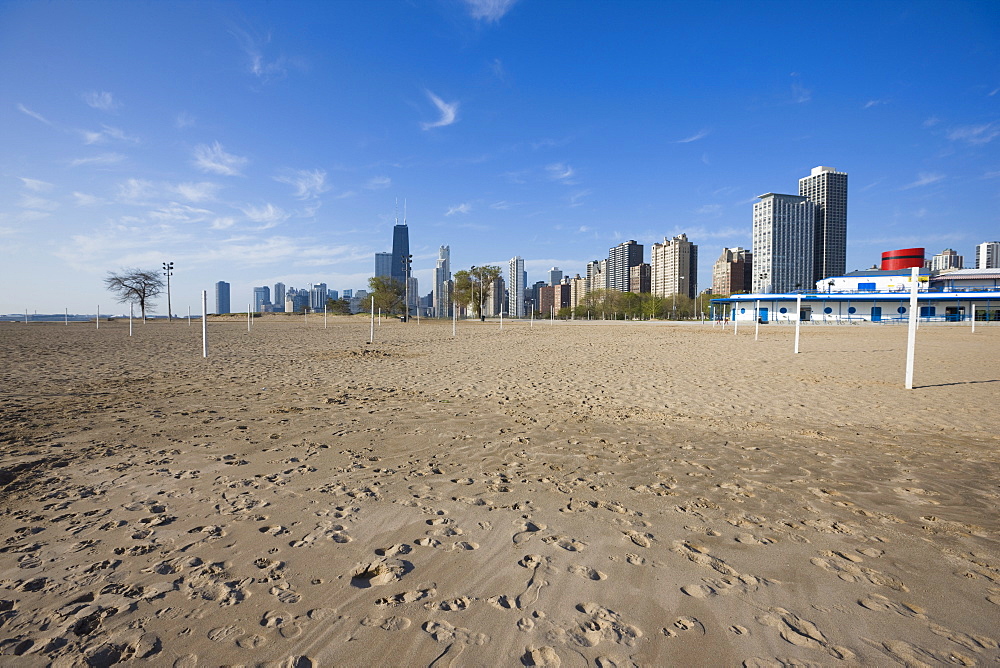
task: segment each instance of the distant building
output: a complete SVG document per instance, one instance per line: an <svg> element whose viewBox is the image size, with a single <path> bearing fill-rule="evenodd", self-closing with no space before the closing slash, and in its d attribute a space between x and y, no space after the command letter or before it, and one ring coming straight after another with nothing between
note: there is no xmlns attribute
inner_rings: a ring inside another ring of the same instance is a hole
<svg viewBox="0 0 1000 668"><path fill-rule="evenodd" d="M520 256L516 256L510 259L508 267L508 313L510 317L519 318L525 316L524 305L525 279L524 260Z"/></svg>
<svg viewBox="0 0 1000 668"><path fill-rule="evenodd" d="M506 291L506 285L502 276L498 276L492 283L488 285L483 305L483 316L490 317L498 316L505 311Z"/></svg>
<svg viewBox="0 0 1000 668"><path fill-rule="evenodd" d="M297 290L293 288L289 288L286 292L285 305L285 312L290 313L300 313L306 310L309 305L309 291L302 289Z"/></svg>
<svg viewBox="0 0 1000 668"><path fill-rule="evenodd" d="M586 287L587 283L587 279L577 274L574 278L567 280L570 287L570 307L575 310L579 307L584 297L587 293Z"/></svg>
<svg viewBox="0 0 1000 668"><path fill-rule="evenodd" d="M586 292L589 293L598 290L605 290L608 288L607 273L608 260L595 260L588 263L586 267Z"/></svg>
<svg viewBox="0 0 1000 668"><path fill-rule="evenodd" d="M530 292L530 308L535 312L540 312L540 292L541 288L546 286L545 281L536 281L527 292Z"/></svg>
<svg viewBox="0 0 1000 668"><path fill-rule="evenodd" d="M555 286L542 286L539 290L539 311L542 317L546 318L558 313L560 309L571 306L571 286L568 284L560 284Z"/></svg>
<svg viewBox="0 0 1000 668"><path fill-rule="evenodd" d="M224 281L220 281L215 284L216 314L226 314L231 313L230 302L230 284Z"/></svg>
<svg viewBox="0 0 1000 668"><path fill-rule="evenodd" d="M609 249L607 287L621 292L627 292L631 291L630 280L630 268L643 262L644 247L632 239Z"/></svg>
<svg viewBox="0 0 1000 668"><path fill-rule="evenodd" d="M254 312L264 312L269 309L271 305L270 296L270 288L267 286L253 288L254 294L254 304L253 308Z"/></svg>
<svg viewBox="0 0 1000 668"><path fill-rule="evenodd" d="M749 250L739 247L733 248L724 248L721 255L713 266L713 275L712 294L727 295L751 291L752 266L752 254Z"/></svg>
<svg viewBox="0 0 1000 668"><path fill-rule="evenodd" d="M434 317L441 318L451 317L452 309L452 276L450 270L450 246L440 246L439 255L434 272L433 280L434 284L432 310Z"/></svg>
<svg viewBox="0 0 1000 668"><path fill-rule="evenodd" d="M558 267L554 267L549 270L548 275L548 285L551 286L560 284L562 281L563 273Z"/></svg>
<svg viewBox="0 0 1000 668"><path fill-rule="evenodd" d="M641 263L630 268L630 284L631 292L638 294L649 294L651 290L651 265L647 263Z"/></svg>
<svg viewBox="0 0 1000 668"><path fill-rule="evenodd" d="M406 224L404 214L404 220L403 224L396 224L393 229L393 234L392 253L390 261L390 277L401 284L405 285L405 280L409 272L410 255L409 251L408 228Z"/></svg>
<svg viewBox="0 0 1000 668"><path fill-rule="evenodd" d="M393 257L391 252L375 252L374 276L390 278L391 276L392 258Z"/></svg>
<svg viewBox="0 0 1000 668"><path fill-rule="evenodd" d="M273 310L276 312L283 312L284 310L286 288L285 284L281 282L277 282L274 286L273 305Z"/></svg>
<svg viewBox="0 0 1000 668"><path fill-rule="evenodd" d="M697 290L697 246L689 241L686 235L682 233L670 239L665 238L663 243L653 244L651 251L651 291L654 296L666 297L676 294L686 295L693 299Z"/></svg>
<svg viewBox="0 0 1000 668"><path fill-rule="evenodd" d="M338 290L328 289L328 299L336 301L340 299Z"/></svg>
<svg viewBox="0 0 1000 668"><path fill-rule="evenodd" d="M964 258L952 249L948 248L938 254L933 256L931 262L931 269L934 271L939 271L947 269L963 269Z"/></svg>
<svg viewBox="0 0 1000 668"><path fill-rule="evenodd" d="M989 241L976 245L976 256L975 269L981 269L1000 268L1000 242L994 241Z"/></svg>
<svg viewBox="0 0 1000 668"><path fill-rule="evenodd" d="M309 293L309 305L311 310L316 311L323 311L326 304L328 286L324 283L319 283L313 285Z"/></svg>
<svg viewBox="0 0 1000 668"><path fill-rule="evenodd" d="M759 197L753 208L753 273L751 290L755 293L787 293L799 290L808 290L815 284L814 251L816 228L816 204L804 196L768 193Z"/></svg>
<svg viewBox="0 0 1000 668"><path fill-rule="evenodd" d="M813 280L817 281L829 276L842 275L846 270L847 206L847 191L848 175L837 171L830 167L819 166L812 169L810 175L799 180L799 195L805 197L816 205L813 251Z"/></svg>
<svg viewBox="0 0 1000 668"><path fill-rule="evenodd" d="M353 297L353 289L346 289L342 291L342 298L346 300L351 300Z"/></svg>

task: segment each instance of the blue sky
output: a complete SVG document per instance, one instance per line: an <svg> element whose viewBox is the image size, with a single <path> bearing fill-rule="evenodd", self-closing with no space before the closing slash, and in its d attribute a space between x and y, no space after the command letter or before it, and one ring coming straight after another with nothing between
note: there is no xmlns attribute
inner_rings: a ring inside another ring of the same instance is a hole
<svg viewBox="0 0 1000 668"><path fill-rule="evenodd" d="M112 301L100 282L108 270L174 261L173 311L199 310L200 294L219 280L231 282L233 308L251 301L253 285L327 283L332 289L365 288L376 252L390 250L396 198L406 214L420 291L427 294L439 245L450 245L453 270L523 256L532 283L555 265L571 276L625 239L649 245L682 232L700 247L699 288L711 286L711 266L724 246L749 246L753 200L765 192L797 193L797 180L819 164L849 172L848 269L870 268L885 250L924 245L930 255L950 246L972 261L974 244L1000 238L1000 5L993 2L626 2L467 0L294 2L0 2L0 312L89 312Z"/></svg>

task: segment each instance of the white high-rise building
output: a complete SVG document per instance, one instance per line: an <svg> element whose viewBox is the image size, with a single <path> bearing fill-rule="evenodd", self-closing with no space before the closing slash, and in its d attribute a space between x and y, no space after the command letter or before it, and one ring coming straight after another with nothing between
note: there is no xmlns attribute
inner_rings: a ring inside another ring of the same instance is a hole
<svg viewBox="0 0 1000 668"><path fill-rule="evenodd" d="M434 317L441 318L448 318L451 314L451 283L450 260L450 246L440 246L438 259L434 271L433 306L432 306Z"/></svg>
<svg viewBox="0 0 1000 668"><path fill-rule="evenodd" d="M644 247L633 240L629 240L609 249L607 288L623 292L631 291L630 278L630 268L643 262Z"/></svg>
<svg viewBox="0 0 1000 668"><path fill-rule="evenodd" d="M819 166L812 169L810 175L799 180L799 195L807 198L816 205L816 221L813 248L813 280L810 284L828 277L845 275L846 269L847 208L847 187L848 175L837 171L831 167Z"/></svg>
<svg viewBox="0 0 1000 668"><path fill-rule="evenodd" d="M524 305L525 279L524 259L519 256L515 256L509 261L507 291L508 293L508 313L510 317L519 318L525 316Z"/></svg>
<svg viewBox="0 0 1000 668"><path fill-rule="evenodd" d="M273 301L274 310L278 312L284 311L285 298L286 288L285 284L281 282L277 282L274 286Z"/></svg>
<svg viewBox="0 0 1000 668"><path fill-rule="evenodd" d="M562 281L563 273L558 267L554 267L549 270L548 275L548 285L550 286L559 285Z"/></svg>
<svg viewBox="0 0 1000 668"><path fill-rule="evenodd" d="M697 291L697 246L688 240L686 234L682 233L669 240L665 238L663 243L652 244L651 253L651 292L653 296L666 297L675 294L682 294L694 299Z"/></svg>
<svg viewBox="0 0 1000 668"><path fill-rule="evenodd" d="M607 279L607 268L608 260L604 259L602 260L595 260L588 263L586 267L586 274L585 293L589 293L597 290L605 290L608 288Z"/></svg>
<svg viewBox="0 0 1000 668"><path fill-rule="evenodd" d="M947 248L940 253L933 256L931 260L931 270L938 271L949 269L962 269L964 264L964 258L953 249Z"/></svg>
<svg viewBox="0 0 1000 668"><path fill-rule="evenodd" d="M979 269L994 268L1000 268L1000 242L993 241L984 242L976 246L976 259L975 268Z"/></svg>
<svg viewBox="0 0 1000 668"><path fill-rule="evenodd" d="M814 252L816 219L816 204L803 196L768 193L758 197L759 201L754 203L753 212L752 252L753 258L752 293L781 293L813 289L814 284Z"/></svg>

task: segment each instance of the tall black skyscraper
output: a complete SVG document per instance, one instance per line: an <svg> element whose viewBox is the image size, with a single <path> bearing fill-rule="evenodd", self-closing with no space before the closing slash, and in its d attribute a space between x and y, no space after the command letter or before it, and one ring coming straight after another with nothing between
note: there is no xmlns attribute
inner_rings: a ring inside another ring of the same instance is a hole
<svg viewBox="0 0 1000 668"><path fill-rule="evenodd" d="M400 282L400 284L405 284L406 270L405 263L409 255L408 228L404 219L404 223L395 225L393 229L392 261L391 268L391 278Z"/></svg>

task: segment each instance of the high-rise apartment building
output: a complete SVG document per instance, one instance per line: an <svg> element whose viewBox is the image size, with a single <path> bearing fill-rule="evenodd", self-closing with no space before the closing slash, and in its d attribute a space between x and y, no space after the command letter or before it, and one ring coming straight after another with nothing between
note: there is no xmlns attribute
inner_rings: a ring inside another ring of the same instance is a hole
<svg viewBox="0 0 1000 668"><path fill-rule="evenodd" d="M750 291L752 283L752 254L749 250L738 247L733 248L724 248L721 255L713 266L713 274L712 293L726 296Z"/></svg>
<svg viewBox="0 0 1000 668"><path fill-rule="evenodd" d="M450 246L439 246L439 254L434 271L433 280L434 285L432 295L432 312L434 317L441 318L451 317L451 299L452 289L450 266Z"/></svg>
<svg viewBox="0 0 1000 668"><path fill-rule="evenodd" d="M637 294L647 294L651 292L651 265L647 263L642 263L630 268L630 291Z"/></svg>
<svg viewBox="0 0 1000 668"><path fill-rule="evenodd" d="M994 241L980 243L976 247L976 259L975 268L979 269L996 268L1000 268L1000 242Z"/></svg>
<svg viewBox="0 0 1000 668"><path fill-rule="evenodd" d="M309 305L312 310L322 312L326 304L328 286L324 283L319 283L312 286L309 292Z"/></svg>
<svg viewBox="0 0 1000 668"><path fill-rule="evenodd" d="M621 292L627 292L631 291L630 282L630 268L643 262L644 247L632 239L609 249L607 287Z"/></svg>
<svg viewBox="0 0 1000 668"><path fill-rule="evenodd" d="M277 282L274 286L273 301L273 310L279 312L283 312L285 302L286 288L285 284L281 282Z"/></svg>
<svg viewBox="0 0 1000 668"><path fill-rule="evenodd" d="M224 281L220 281L215 284L216 314L226 314L231 313L230 300L230 284Z"/></svg>
<svg viewBox="0 0 1000 668"><path fill-rule="evenodd" d="M519 318L525 316L524 305L525 279L524 260L520 256L515 256L509 260L507 289L508 291L508 313L510 317Z"/></svg>
<svg viewBox="0 0 1000 668"><path fill-rule="evenodd" d="M554 267L549 270L548 275L548 285L552 286L562 283L563 273L558 267Z"/></svg>
<svg viewBox="0 0 1000 668"><path fill-rule="evenodd" d="M390 278L392 269L392 258L393 256L391 252L375 252L374 276Z"/></svg>
<svg viewBox="0 0 1000 668"><path fill-rule="evenodd" d="M686 295L693 299L697 290L697 281L698 247L689 241L685 233L669 239L664 238L664 242L653 245L651 251L651 291L654 296L666 297L676 294Z"/></svg>
<svg viewBox="0 0 1000 668"><path fill-rule="evenodd" d="M271 303L270 298L270 289L268 286L254 287L254 312L263 312L267 309L264 307L270 307Z"/></svg>
<svg viewBox="0 0 1000 668"><path fill-rule="evenodd" d="M607 277L607 272L608 260L595 260L588 263L586 267L586 293L598 290L604 290L608 288Z"/></svg>
<svg viewBox="0 0 1000 668"><path fill-rule="evenodd" d="M753 269L751 291L757 293L788 292L811 289L817 283L814 279L815 271L814 252L817 205L806 197L800 196L769 193L760 196L753 208L753 230L752 237Z"/></svg>
<svg viewBox="0 0 1000 668"><path fill-rule="evenodd" d="M816 205L816 220L813 247L813 283L828 277L845 275L846 271L847 207L847 189L848 175L837 171L830 167L819 166L812 169L810 175L799 180L799 195L807 198Z"/></svg>
<svg viewBox="0 0 1000 668"><path fill-rule="evenodd" d="M957 254L955 250L948 248L938 254L933 256L931 260L931 270L935 271L939 271L947 269L962 269L964 264L964 260L963 256Z"/></svg>

